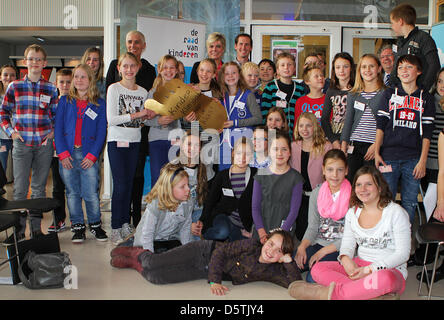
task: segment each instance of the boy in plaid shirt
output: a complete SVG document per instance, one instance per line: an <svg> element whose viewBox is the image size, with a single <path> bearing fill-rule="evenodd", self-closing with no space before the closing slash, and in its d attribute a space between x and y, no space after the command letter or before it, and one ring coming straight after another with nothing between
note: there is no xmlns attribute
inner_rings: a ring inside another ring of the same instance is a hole
<svg viewBox="0 0 444 320"><path fill-rule="evenodd" d="M42 78L42 72L47 63L45 50L37 44L26 47L24 61L29 73L21 80L14 81L8 88L6 92L0 108L0 119L2 128L13 140L13 152L12 150L14 185L14 200L23 200L27 198L30 171L32 170L31 183L32 198L41 198L46 197L46 184L53 154L53 145L55 113L58 101L58 95L56 87L51 83ZM42 216L41 212L31 213L31 231L33 236L41 234L41 222ZM26 223L26 217L21 217L21 229L18 233L20 238L24 238Z"/></svg>

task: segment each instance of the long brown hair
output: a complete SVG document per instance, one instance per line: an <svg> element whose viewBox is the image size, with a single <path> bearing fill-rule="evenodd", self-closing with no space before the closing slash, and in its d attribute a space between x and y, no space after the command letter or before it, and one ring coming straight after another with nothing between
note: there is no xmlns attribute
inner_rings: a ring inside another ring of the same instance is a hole
<svg viewBox="0 0 444 320"><path fill-rule="evenodd" d="M362 166L356 173L354 177L353 182L352 190L350 200L350 207L354 207L356 206L362 208L363 204L361 200L357 197L355 189L356 189L356 182L359 177L366 174L370 174L374 182L379 189L380 195L378 203L378 207L381 209L385 208L392 200L392 194L389 188L389 186L382 174L375 166Z"/></svg>
<svg viewBox="0 0 444 320"><path fill-rule="evenodd" d="M85 50L84 55L83 54L81 61L82 64L86 64L90 53L97 53L99 56L99 64L100 62L99 68L95 76L95 80L98 81L102 80L103 79L104 69L104 61L102 52L99 48L95 47L91 47Z"/></svg>
<svg viewBox="0 0 444 320"><path fill-rule="evenodd" d="M248 87L241 73L241 69L237 63L233 61L228 62L224 63L219 72L218 79L219 85L223 94L224 94L230 91L225 83L225 77L224 73L226 68L229 66L234 66L237 68L239 75L239 80L237 84L237 89L243 91L244 91L249 88Z"/></svg>
<svg viewBox="0 0 444 320"><path fill-rule="evenodd" d="M197 171L197 197L198 203L201 207L203 205L208 192L208 188L207 169L206 165L198 158ZM183 136L182 135L180 146L181 146L179 155L179 159L180 163L184 166L191 164L194 159L190 159L185 155L182 154L182 145L187 142L185 140L190 139L195 136L199 141L200 146L198 147L200 151L202 147L202 142L199 137L199 135L192 135L191 130L187 130Z"/></svg>

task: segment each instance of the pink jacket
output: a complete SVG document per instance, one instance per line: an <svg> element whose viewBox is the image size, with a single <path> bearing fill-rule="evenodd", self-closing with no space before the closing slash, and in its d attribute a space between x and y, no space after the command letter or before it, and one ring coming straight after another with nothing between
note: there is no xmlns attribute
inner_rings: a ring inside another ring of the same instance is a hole
<svg viewBox="0 0 444 320"><path fill-rule="evenodd" d="M308 172L308 175L310 179L310 184L313 189L319 184L324 181L323 177L322 168L323 158L326 152L332 149L331 143L327 141L325 145L323 154L315 158L312 157L312 154L310 154L309 160L307 168ZM302 141L293 141L291 144L291 153L290 166L299 172L301 172L301 159Z"/></svg>

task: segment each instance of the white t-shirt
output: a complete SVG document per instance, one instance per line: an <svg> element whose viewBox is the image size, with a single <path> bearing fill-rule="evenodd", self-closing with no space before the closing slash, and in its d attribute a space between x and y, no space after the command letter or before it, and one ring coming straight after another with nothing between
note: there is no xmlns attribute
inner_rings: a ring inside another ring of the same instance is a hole
<svg viewBox="0 0 444 320"><path fill-rule="evenodd" d="M344 232L339 256L346 255L353 259L356 246L358 246L357 256L361 259L372 263L370 266L373 272L383 269L390 269L395 268L399 270L405 279L407 278L407 262L410 254L411 240L411 233L409 217L406 211L398 204L392 202L383 209L381 220L372 228L362 228L359 224L358 220L361 213L362 209L358 208L355 213L355 208L350 208L346 214Z"/></svg>
<svg viewBox="0 0 444 320"><path fill-rule="evenodd" d="M140 128L142 121L138 119L131 120L131 114L138 112L144 108L144 103L147 98L148 92L143 87L137 86L137 90L130 90L126 88L118 82L109 86L107 93L107 112L108 130L107 141L141 142L141 130Z"/></svg>

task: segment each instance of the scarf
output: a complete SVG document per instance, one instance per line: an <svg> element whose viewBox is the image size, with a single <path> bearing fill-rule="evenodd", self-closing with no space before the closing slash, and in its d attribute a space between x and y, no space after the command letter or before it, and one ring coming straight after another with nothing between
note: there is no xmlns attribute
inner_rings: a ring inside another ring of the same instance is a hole
<svg viewBox="0 0 444 320"><path fill-rule="evenodd" d="M350 182L345 178L341 184L339 198L334 202L328 182L324 182L320 188L317 200L317 206L321 217L326 218L330 218L337 221L343 218L346 214L349 208L349 202L351 194L351 186Z"/></svg>

